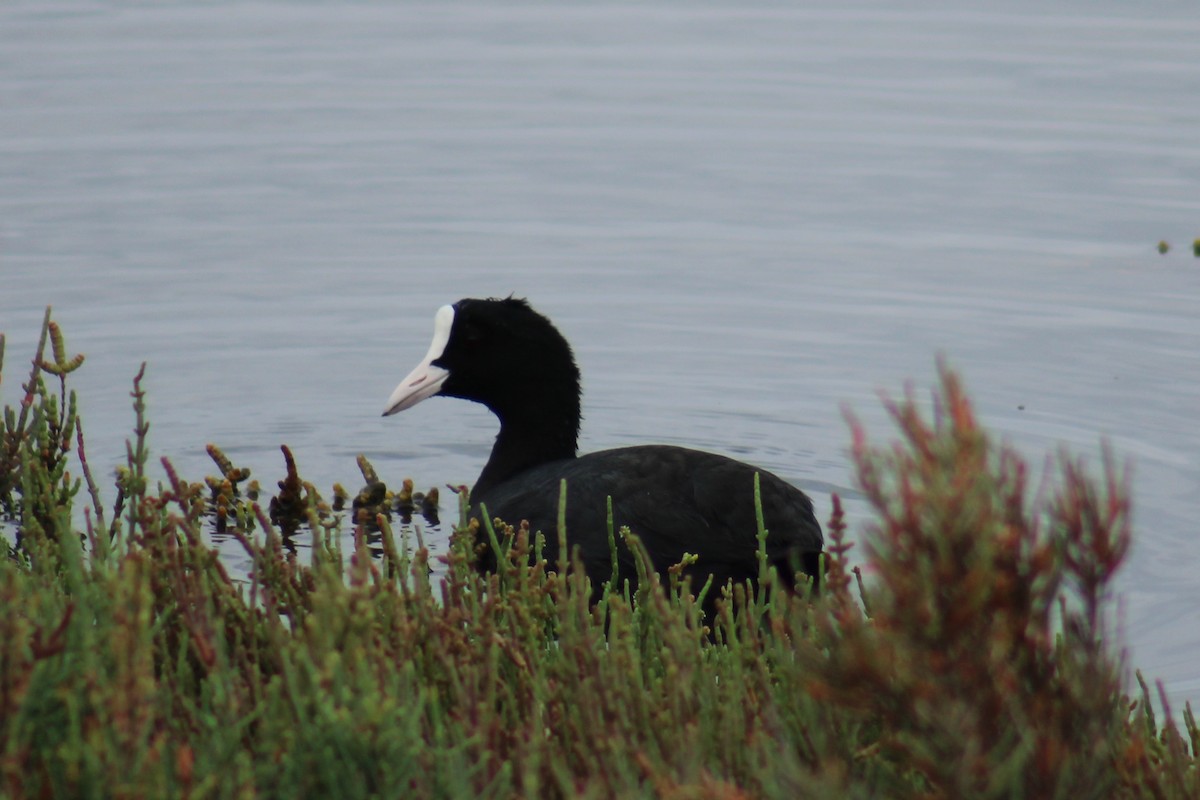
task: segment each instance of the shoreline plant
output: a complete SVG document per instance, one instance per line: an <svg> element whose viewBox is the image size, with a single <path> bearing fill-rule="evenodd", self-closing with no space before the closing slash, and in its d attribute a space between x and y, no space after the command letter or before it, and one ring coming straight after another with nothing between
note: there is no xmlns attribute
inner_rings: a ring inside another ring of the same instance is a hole
<svg viewBox="0 0 1200 800"><path fill-rule="evenodd" d="M1199 733L1191 708L1155 715L1147 682L1130 698L1104 618L1105 600L1131 537L1127 482L1106 450L1096 479L1076 457L1059 456L1057 477L1032 497L1023 460L982 430L958 377L943 365L932 415L923 414L911 392L889 406L901 438L880 449L851 421L855 476L875 516L864 535L863 568L851 567L846 527L835 496L825 583L819 595L777 591L769 577L759 587L708 587L726 598L715 618L705 620L687 582L658 587L651 570L634 598L612 585L594 608L583 570L538 560L539 537L518 526L456 531L441 580L430 579L430 552L396 537L390 524L398 502L414 507L412 485L391 496L363 461L367 488L354 500L354 547L344 552L337 512L302 480L287 449L288 476L265 507L237 468L216 451L221 476L191 483L162 458L167 480L151 481L142 372L133 380L134 433L113 486L102 486L87 465L84 430L67 377L77 367L48 311L32 368L0 431L0 515L14 535L0 568L0 797L240 797L1094 798L1200 797ZM254 563L246 578L231 577L208 540L215 525L237 538ZM481 574L472 567L478 537L502 553L496 573ZM289 530L313 537L308 564L285 547L289 519L303 523Z"/></svg>

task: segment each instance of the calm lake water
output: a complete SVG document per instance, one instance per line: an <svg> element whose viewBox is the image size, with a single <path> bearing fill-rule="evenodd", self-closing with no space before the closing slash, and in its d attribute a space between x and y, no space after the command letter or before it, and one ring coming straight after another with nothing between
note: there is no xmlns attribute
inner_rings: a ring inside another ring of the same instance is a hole
<svg viewBox="0 0 1200 800"><path fill-rule="evenodd" d="M87 363L76 379L93 462L107 471L121 461L132 424L130 380L146 360L153 449L194 480L215 471L203 448L214 441L268 487L284 475L278 445L287 443L314 484L361 486L354 456L364 452L390 484L411 475L420 487L472 482L487 456L496 425L484 410L459 401L435 400L391 419L378 416L392 387L426 351L436 307L464 296L523 294L558 323L575 346L585 377L584 450L663 440L735 454L779 473L811 493L826 518L831 491L846 496L856 525L868 517L853 489L843 408L851 407L880 443L892 434L877 394L931 386L938 353L963 372L987 424L1038 467L1061 446L1095 457L1104 438L1133 466L1137 536L1112 613L1134 664L1166 683L1175 702L1200 698L1200 262L1190 252L1200 228L1200 20L1192 3L999 3L978 11L953 2L785 4L736 2L351 4L6 1L0 8L0 329L9 334L3 401L13 403L47 303ZM236 545L218 543L236 569L248 566Z"/></svg>

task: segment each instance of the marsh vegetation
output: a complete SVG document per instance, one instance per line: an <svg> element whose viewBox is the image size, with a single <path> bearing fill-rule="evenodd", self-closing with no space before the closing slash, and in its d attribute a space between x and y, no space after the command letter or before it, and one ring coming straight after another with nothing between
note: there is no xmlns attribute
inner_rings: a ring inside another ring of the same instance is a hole
<svg viewBox="0 0 1200 800"><path fill-rule="evenodd" d="M1053 477L1033 493L1024 461L982 430L958 377L943 366L932 415L910 394L890 405L899 440L880 448L852 423L855 476L875 515L852 549L836 499L828 522L827 571L822 593L780 591L767 573L755 588L722 586L720 612L706 620L687 581L663 586L647 564L635 595L609 585L597 606L582 569L535 559L539 539L523 527L459 527L448 553L436 555L392 531L399 504L416 509L411 484L394 494L361 463L367 486L347 512L345 491L327 503L294 466L270 500L216 450L220 475L194 482L160 459L166 480L150 478L146 405L139 375L133 383L134 424L125 466L114 478L93 474L69 375L81 365L48 315L31 371L14 395L8 383L0 453L0 507L8 534L0 571L0 794L8 797L948 797L1194 797L1200 795L1196 757L1200 734L1190 709L1166 709L1155 688L1123 664L1107 618L1110 583L1131 543L1130 500L1118 458L1105 450L1095 464L1060 454ZM254 564L247 576L231 575L207 540L217 524L240 541ZM501 553L497 570L484 575L473 567L480 541ZM284 546L287 536L312 537L306 561ZM355 547L347 553L336 531L353 524ZM431 559L445 562L431 580Z"/></svg>

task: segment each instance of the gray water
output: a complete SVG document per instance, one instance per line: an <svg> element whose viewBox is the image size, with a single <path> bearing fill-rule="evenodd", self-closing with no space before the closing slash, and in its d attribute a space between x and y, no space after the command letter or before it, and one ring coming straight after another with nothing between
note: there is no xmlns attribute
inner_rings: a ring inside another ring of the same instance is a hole
<svg viewBox="0 0 1200 800"><path fill-rule="evenodd" d="M996 3L982 10L960 2L856 3L465 3L407 4L59 2L8 0L0 7L0 327L9 337L3 400L12 404L47 303L87 363L77 377L92 463L105 473L121 461L133 423L129 381L146 360L153 450L194 480L215 471L203 447L216 442L267 486L284 475L278 444L289 444L308 480L359 486L355 455L365 452L390 484L410 475L422 487L472 481L486 458L496 424L482 408L439 399L390 419L378 416L392 387L425 352L436 307L464 296L522 294L557 321L575 346L585 377L584 451L647 441L677 442L736 455L775 471L810 492L825 518L833 491L846 496L856 526L868 513L854 493L843 408L851 408L881 444L892 434L878 392L900 393L907 379L926 397L940 353L964 374L986 424L1039 468L1061 446L1095 457L1104 438L1132 465L1137 537L1111 613L1134 664L1167 684L1175 701L1200 698L1200 542L1195 521L1200 484L1200 262L1189 252L1200 226L1200 16L1191 3ZM235 545L217 542L235 568L247 568Z"/></svg>

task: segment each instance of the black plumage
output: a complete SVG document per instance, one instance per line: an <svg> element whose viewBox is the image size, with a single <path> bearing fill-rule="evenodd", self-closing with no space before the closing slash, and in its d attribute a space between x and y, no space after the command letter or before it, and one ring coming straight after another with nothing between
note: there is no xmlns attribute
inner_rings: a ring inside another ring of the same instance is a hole
<svg viewBox="0 0 1200 800"><path fill-rule="evenodd" d="M510 299L464 299L437 312L434 341L427 356L394 391L384 414L396 413L434 395L457 397L483 403L500 419L500 430L489 459L471 492L471 514L477 518L485 505L489 516L514 524L528 519L531 531L542 531L547 541L542 555L553 563L558 559L557 522L561 480L567 480L566 524L568 547L576 548L595 587L610 579L612 568L607 519L607 498L611 496L615 527L628 526L643 542L657 571L663 573L689 553L699 558L685 570L696 591L711 574L717 588L727 580L754 580L758 574L754 476L759 474L768 559L790 585L796 568L816 578L823 539L810 499L801 491L771 473L721 455L669 445L642 445L576 456L580 418L580 376L569 345L551 323L522 300ZM637 581L631 552L619 545L620 580ZM483 567L494 566L494 558L484 558Z"/></svg>

